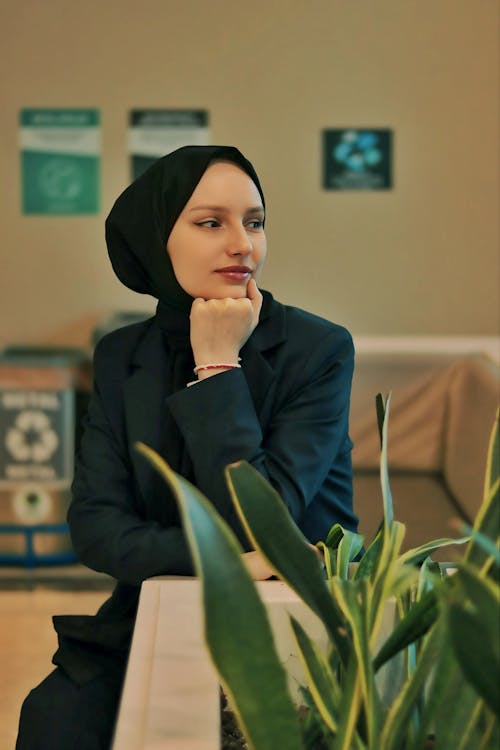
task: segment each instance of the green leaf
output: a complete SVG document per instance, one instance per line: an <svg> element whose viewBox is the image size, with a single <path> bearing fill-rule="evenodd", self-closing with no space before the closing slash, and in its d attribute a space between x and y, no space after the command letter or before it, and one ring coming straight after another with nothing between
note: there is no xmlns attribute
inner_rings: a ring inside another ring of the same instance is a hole
<svg viewBox="0 0 500 750"><path fill-rule="evenodd" d="M336 562L336 573L340 578L347 579L349 574L349 565L355 558L361 550L363 546L363 536L354 532L346 530L343 537L338 546Z"/></svg>
<svg viewBox="0 0 500 750"><path fill-rule="evenodd" d="M477 568L467 563L457 563L457 573L451 578L455 588L460 587L459 596L454 598L460 603L464 603L464 595L469 599L478 613L478 617L487 624L492 635L496 633L499 623L500 588L499 584L488 577ZM500 657L500 641L497 645L497 652Z"/></svg>
<svg viewBox="0 0 500 750"><path fill-rule="evenodd" d="M383 533L383 542L372 579L373 586L370 604L370 611L369 620L372 642L376 636L383 616L383 610L387 599L391 594L395 573L400 566L395 565L403 540L405 532L405 526L399 522L395 521L389 526L384 526Z"/></svg>
<svg viewBox="0 0 500 750"><path fill-rule="evenodd" d="M377 424L379 433L380 443L382 447L383 435L383 427L385 416L385 406L382 394L378 393L375 398L376 406Z"/></svg>
<svg viewBox="0 0 500 750"><path fill-rule="evenodd" d="M491 432L489 444L483 497L487 498L498 480L500 479L500 408L497 412L495 421Z"/></svg>
<svg viewBox="0 0 500 750"><path fill-rule="evenodd" d="M500 598L500 589L498 584L485 576L478 570L467 564L460 564L457 572L453 578L453 585L446 593L446 611L451 643L457 660L464 675L500 720L500 690L498 680L500 672L499 612Z"/></svg>
<svg viewBox="0 0 500 750"><path fill-rule="evenodd" d="M493 540L478 531L474 531L472 527L464 522L460 524L460 529L462 533L467 534L469 539L473 539L475 544L482 549L485 554L493 559L494 563L498 566L500 566L500 550Z"/></svg>
<svg viewBox="0 0 500 750"><path fill-rule="evenodd" d="M332 526L326 538L325 543L327 546L336 549L340 543L343 537L345 532L342 526L337 523Z"/></svg>
<svg viewBox="0 0 500 750"><path fill-rule="evenodd" d="M439 612L437 596L435 590L431 589L423 593L420 600L413 605L403 619L398 623L382 646L374 660L374 668L376 672L386 662L410 644L425 635L438 616Z"/></svg>
<svg viewBox="0 0 500 750"><path fill-rule="evenodd" d="M302 702L300 712L304 746L309 749L314 748L322 748L322 750L329 750L332 746L334 738L324 721L318 710L310 692L305 686L299 686Z"/></svg>
<svg viewBox="0 0 500 750"><path fill-rule="evenodd" d="M373 572L376 568L383 542L384 528L383 521L378 529L378 530L372 541L362 557L357 567L353 577L356 579L367 578L371 577Z"/></svg>
<svg viewBox="0 0 500 750"><path fill-rule="evenodd" d="M476 517L473 529L480 534L492 540L494 544L498 543L500 524L500 455L499 432L499 411L490 438L485 481L483 502ZM479 537L474 534L464 557L467 561L480 567L488 560L488 554L477 541Z"/></svg>
<svg viewBox="0 0 500 750"><path fill-rule="evenodd" d="M374 746L379 732L379 719L381 711L381 706L375 683L369 642L370 636L368 627L369 609L369 601L371 585L369 579L351 580L343 580L339 578L335 578L331 581L333 594L351 628L352 638L357 665L357 678L360 684L363 705L364 703L368 746Z"/></svg>
<svg viewBox="0 0 500 750"><path fill-rule="evenodd" d="M426 683L437 658L442 641L442 634L440 629L434 628L427 636L419 653L415 669L410 677L403 686L397 698L390 708L382 731L380 747L386 750L396 750L401 747L402 742L407 733L407 729L416 704L421 700Z"/></svg>
<svg viewBox="0 0 500 750"><path fill-rule="evenodd" d="M386 400L383 425L382 430L382 445L380 461L380 477L383 501L384 517L384 523L386 527L390 527L393 522L393 506L392 495L390 487L388 468L388 434L389 414L391 398L391 393L389 393Z"/></svg>
<svg viewBox="0 0 500 750"><path fill-rule="evenodd" d="M288 692L286 673L276 653L273 636L264 606L242 560L242 550L234 535L206 498L187 481L173 472L160 456L139 442L136 447L160 473L170 487L178 504L183 524L203 590L206 638L209 649L225 690L229 695L240 724L252 748L259 750L275 750L278 746L303 750L301 733L297 713Z"/></svg>
<svg viewBox="0 0 500 750"><path fill-rule="evenodd" d="M442 578L446 575L442 568L440 563L432 561L431 557L425 557L420 568L417 592L417 600L420 600L423 594L427 591L435 588L440 583Z"/></svg>
<svg viewBox="0 0 500 750"><path fill-rule="evenodd" d="M479 618L465 607L459 604L450 604L448 608L448 627L452 646L458 662L465 677L500 720L500 691L498 679L500 672L500 660L495 658L494 649L495 645L485 624L481 622ZM497 632L494 638L498 638Z"/></svg>
<svg viewBox="0 0 500 750"><path fill-rule="evenodd" d="M432 680L426 691L427 698L424 706L419 734L410 746L411 750L421 750L427 729L433 724L436 737L435 746L438 750L458 750L458 746L468 750L480 749L480 737L477 732L476 723L478 716L478 697L476 692L463 678L452 650L446 630L444 630L444 636L436 662ZM440 620L441 624L446 625L445 620Z"/></svg>
<svg viewBox="0 0 500 750"><path fill-rule="evenodd" d="M330 594L318 557L292 519L282 500L272 486L247 462L243 461L226 467L226 477L234 505L250 540L281 578L289 584L322 621L338 651L341 659L346 665L349 647L344 621Z"/></svg>
<svg viewBox="0 0 500 750"><path fill-rule="evenodd" d="M497 480L491 489L480 508L473 527L473 530L497 543L500 526L500 480ZM488 560L489 556L476 540L473 533L471 541L465 553L465 560L470 563L480 567Z"/></svg>
<svg viewBox="0 0 500 750"><path fill-rule="evenodd" d="M356 657L352 653L345 675L342 685L342 696L339 711L339 722L334 744L334 750L351 750L356 747L355 740L357 734L356 729L361 705L360 694L360 684L358 678L358 666Z"/></svg>
<svg viewBox="0 0 500 750"><path fill-rule="evenodd" d="M391 582L387 592L389 596L393 596L399 598L411 593L414 584L418 584L419 578L419 569L413 566L401 565L397 562L394 565L391 575Z"/></svg>
<svg viewBox="0 0 500 750"><path fill-rule="evenodd" d="M322 542L317 542L316 546L322 551L324 563L328 578L329 579L335 575L335 570L336 550L334 550Z"/></svg>
<svg viewBox="0 0 500 750"><path fill-rule="evenodd" d="M460 545L466 543L470 540L470 536L469 535L458 538L440 538L429 542L418 547L414 548L408 550L400 556L400 562L411 565L417 565L423 561L429 554L439 548L453 544L457 544Z"/></svg>
<svg viewBox="0 0 500 750"><path fill-rule="evenodd" d="M301 625L294 617L290 616L291 626L296 640L298 651L308 682L309 691L319 712L328 728L335 733L337 729L337 723L338 711L341 698L341 692L336 677L327 661Z"/></svg>

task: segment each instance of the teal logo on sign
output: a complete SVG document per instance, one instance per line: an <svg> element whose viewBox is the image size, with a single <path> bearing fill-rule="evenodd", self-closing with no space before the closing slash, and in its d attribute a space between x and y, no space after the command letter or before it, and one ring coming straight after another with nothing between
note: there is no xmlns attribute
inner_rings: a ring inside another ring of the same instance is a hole
<svg viewBox="0 0 500 750"><path fill-rule="evenodd" d="M24 214L93 214L99 211L99 159L100 141L99 118L97 110L22 110L21 115L21 132L22 201Z"/></svg>
<svg viewBox="0 0 500 750"><path fill-rule="evenodd" d="M323 188L333 190L375 190L388 189L392 187L392 131L388 129L378 129L362 130L350 128L325 130L323 134Z"/></svg>

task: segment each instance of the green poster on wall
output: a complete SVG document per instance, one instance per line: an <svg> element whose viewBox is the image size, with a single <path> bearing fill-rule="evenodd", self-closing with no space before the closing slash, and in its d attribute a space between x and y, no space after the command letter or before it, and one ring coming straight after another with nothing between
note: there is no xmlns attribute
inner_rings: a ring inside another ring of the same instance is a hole
<svg viewBox="0 0 500 750"><path fill-rule="evenodd" d="M96 214L99 210L100 132L99 112L95 109L23 109L20 113L21 174L22 190L22 209L24 214L63 215Z"/></svg>

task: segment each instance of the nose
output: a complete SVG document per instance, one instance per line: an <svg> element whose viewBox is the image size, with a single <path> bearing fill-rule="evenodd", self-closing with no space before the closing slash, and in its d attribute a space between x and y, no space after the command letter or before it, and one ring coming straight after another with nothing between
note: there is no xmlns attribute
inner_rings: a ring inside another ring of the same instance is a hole
<svg viewBox="0 0 500 750"><path fill-rule="evenodd" d="M231 234L232 235L228 238L227 253L232 256L247 255L253 251L253 245L246 229L243 225L235 226Z"/></svg>

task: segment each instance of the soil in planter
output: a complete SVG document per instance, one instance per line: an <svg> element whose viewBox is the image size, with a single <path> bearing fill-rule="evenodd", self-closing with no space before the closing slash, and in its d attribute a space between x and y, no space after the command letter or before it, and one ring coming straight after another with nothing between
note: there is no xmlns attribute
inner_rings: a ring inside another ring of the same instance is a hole
<svg viewBox="0 0 500 750"><path fill-rule="evenodd" d="M234 714L229 707L227 702L227 698L221 688L220 693L220 716L221 738L221 750L248 750L248 745L244 737L239 728Z"/></svg>
<svg viewBox="0 0 500 750"><path fill-rule="evenodd" d="M234 714L228 706L227 698L221 688L220 690L220 715L221 737L221 750L248 750L248 745L244 737L239 728ZM325 740L321 737L317 737L309 746L309 750L327 750L327 745ZM435 745L434 736L429 735L422 750L432 750ZM305 721L308 711L306 707L299 708L299 716L302 722Z"/></svg>
<svg viewBox="0 0 500 750"><path fill-rule="evenodd" d="M221 750L248 750L248 745L243 735L238 726L236 718L228 705L227 698L221 688L220 690L220 716L221 738ZM318 737L308 745L309 750L327 750L328 746L322 737ZM304 722L308 712L307 708L303 707L299 709L299 719Z"/></svg>

